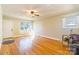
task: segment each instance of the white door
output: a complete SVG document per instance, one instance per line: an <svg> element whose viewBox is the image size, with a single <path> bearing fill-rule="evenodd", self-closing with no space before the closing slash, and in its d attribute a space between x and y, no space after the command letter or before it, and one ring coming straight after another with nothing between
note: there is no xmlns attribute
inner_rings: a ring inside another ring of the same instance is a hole
<svg viewBox="0 0 79 59"><path fill-rule="evenodd" d="M12 37L13 35L13 20L9 20L5 19L3 21L3 37Z"/></svg>

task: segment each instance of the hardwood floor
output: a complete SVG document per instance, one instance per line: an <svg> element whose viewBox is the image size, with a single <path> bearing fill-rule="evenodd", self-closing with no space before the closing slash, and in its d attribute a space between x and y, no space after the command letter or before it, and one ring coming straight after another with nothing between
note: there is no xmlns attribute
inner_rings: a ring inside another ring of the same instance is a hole
<svg viewBox="0 0 79 59"><path fill-rule="evenodd" d="M0 52L1 55L71 55L72 53L73 52L69 51L68 47L64 45L59 41L51 39L50 39L43 37L36 36L35 38L31 37L33 38L29 37L22 37L14 38L15 42L10 44L2 44L2 46Z"/></svg>

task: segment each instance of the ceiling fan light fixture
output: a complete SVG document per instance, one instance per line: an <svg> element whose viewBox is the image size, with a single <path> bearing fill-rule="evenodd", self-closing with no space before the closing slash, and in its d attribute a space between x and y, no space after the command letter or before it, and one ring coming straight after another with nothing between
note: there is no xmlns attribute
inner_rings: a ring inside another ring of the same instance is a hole
<svg viewBox="0 0 79 59"><path fill-rule="evenodd" d="M26 11L28 14L29 15L34 17L35 16L40 16L38 12L39 11L33 10L26 10Z"/></svg>
<svg viewBox="0 0 79 59"><path fill-rule="evenodd" d="M31 14L34 14L34 11L30 11Z"/></svg>
<svg viewBox="0 0 79 59"><path fill-rule="evenodd" d="M30 10L30 14L34 16L39 16L39 13L36 11L32 10L31 12Z"/></svg>

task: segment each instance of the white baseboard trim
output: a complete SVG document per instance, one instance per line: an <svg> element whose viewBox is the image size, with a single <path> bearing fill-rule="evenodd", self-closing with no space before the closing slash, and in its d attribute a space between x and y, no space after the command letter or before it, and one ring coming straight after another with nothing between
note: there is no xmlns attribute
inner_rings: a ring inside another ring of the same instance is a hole
<svg viewBox="0 0 79 59"><path fill-rule="evenodd" d="M56 38L47 36L41 35L39 35L39 36L51 39L61 41L63 40Z"/></svg>

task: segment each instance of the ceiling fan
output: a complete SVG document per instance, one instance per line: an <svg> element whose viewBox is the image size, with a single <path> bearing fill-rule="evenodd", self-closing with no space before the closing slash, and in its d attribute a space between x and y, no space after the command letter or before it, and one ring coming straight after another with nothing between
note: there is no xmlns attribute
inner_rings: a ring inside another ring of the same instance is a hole
<svg viewBox="0 0 79 59"><path fill-rule="evenodd" d="M35 11L31 10L33 11L30 11L30 14L35 16L39 16L39 13Z"/></svg>
<svg viewBox="0 0 79 59"><path fill-rule="evenodd" d="M33 10L26 10L26 13L27 11L29 15L32 16L40 16L38 12L39 11Z"/></svg>

